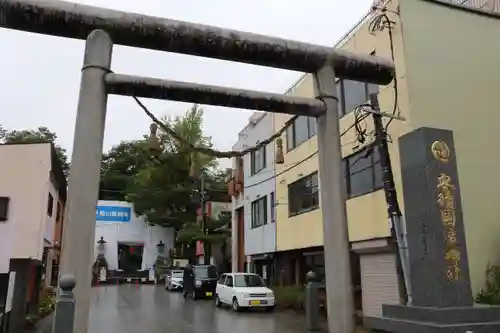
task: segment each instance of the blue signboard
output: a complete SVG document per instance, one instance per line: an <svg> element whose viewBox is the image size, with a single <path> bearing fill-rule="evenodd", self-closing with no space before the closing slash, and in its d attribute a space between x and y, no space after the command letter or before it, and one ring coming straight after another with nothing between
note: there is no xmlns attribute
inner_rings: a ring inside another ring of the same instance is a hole
<svg viewBox="0 0 500 333"><path fill-rule="evenodd" d="M115 206L96 206L96 221L101 222L131 222L131 207Z"/></svg>

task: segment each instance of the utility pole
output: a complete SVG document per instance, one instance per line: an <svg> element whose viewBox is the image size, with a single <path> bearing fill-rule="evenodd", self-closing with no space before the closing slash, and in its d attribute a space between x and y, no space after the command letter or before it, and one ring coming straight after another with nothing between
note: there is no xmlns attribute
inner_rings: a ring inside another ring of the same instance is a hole
<svg viewBox="0 0 500 333"><path fill-rule="evenodd" d="M204 176L202 173L200 176L200 205L201 225L202 231L205 236L209 235L208 234L208 230L206 224L206 219L205 214L206 216L205 198L206 200L205 193L205 181ZM203 242L204 254L204 264L206 265L210 264L210 250L211 244L209 244L206 240Z"/></svg>
<svg viewBox="0 0 500 333"><path fill-rule="evenodd" d="M388 209L388 216L391 223L391 237L397 248L396 255L396 266L398 277L398 283L400 295L407 304L411 304L411 292L409 288L409 273L408 252L406 236L406 228L402 216L397 197L388 146L387 133L383 125L382 118L378 101L377 94L370 94L370 101L374 123L375 135L375 144L378 149L382 171L382 175L384 188L385 197Z"/></svg>

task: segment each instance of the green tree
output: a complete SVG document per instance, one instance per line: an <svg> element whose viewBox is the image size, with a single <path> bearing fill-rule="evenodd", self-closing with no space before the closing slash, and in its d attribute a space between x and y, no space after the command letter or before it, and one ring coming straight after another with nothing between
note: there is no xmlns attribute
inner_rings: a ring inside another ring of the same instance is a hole
<svg viewBox="0 0 500 333"><path fill-rule="evenodd" d="M227 237L221 228L226 222L213 221L207 222L207 227L210 231L207 236L195 230L200 229L197 219L196 209L200 207L199 186L200 175L205 178L205 188L208 193L213 190L223 188L223 183L219 174L216 170L217 163L214 157L192 152L189 146L177 141L165 132L161 131L158 136L160 149L155 155L155 159L144 165L133 178L127 191L127 200L134 202L134 207L138 214L144 214L150 224L174 228L179 233L178 242L184 244L192 244L197 240L202 240L208 243L219 243L223 237ZM197 105L193 105L183 116L163 119L164 123L172 129L185 140L195 146L212 147L211 138L205 135L203 131L203 110Z"/></svg>
<svg viewBox="0 0 500 333"><path fill-rule="evenodd" d="M34 130L33 129L23 130L7 130L0 125L0 142L8 144L11 143L53 143L61 165L62 170L67 178L70 166L68 161L67 152L65 149L55 143L57 138L57 135L46 127L41 126Z"/></svg>
<svg viewBox="0 0 500 333"><path fill-rule="evenodd" d="M102 200L125 200L128 188L132 183L136 175L149 164L151 159L149 155L148 143L146 139L140 139L142 140L123 141L119 144L111 148L107 153L103 154L101 169L100 192L99 198Z"/></svg>

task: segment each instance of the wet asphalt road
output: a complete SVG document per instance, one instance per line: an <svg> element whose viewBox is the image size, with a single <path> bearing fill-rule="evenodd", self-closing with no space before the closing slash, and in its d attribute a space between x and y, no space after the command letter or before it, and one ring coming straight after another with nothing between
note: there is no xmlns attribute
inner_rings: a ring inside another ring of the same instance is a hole
<svg viewBox="0 0 500 333"><path fill-rule="evenodd" d="M89 322L89 333L210 333L305 333L303 318L291 313L267 313L258 311L235 313L228 308L216 309L212 300L201 300L195 301L191 299L185 300L179 292L170 293L164 290L163 286L147 285L138 286L134 285L122 285L120 286L103 286L92 289L93 297Z"/></svg>

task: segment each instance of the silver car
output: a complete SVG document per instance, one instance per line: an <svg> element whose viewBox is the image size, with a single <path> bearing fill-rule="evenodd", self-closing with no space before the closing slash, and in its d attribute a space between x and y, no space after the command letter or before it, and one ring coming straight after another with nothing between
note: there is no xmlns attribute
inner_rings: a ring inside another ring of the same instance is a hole
<svg viewBox="0 0 500 333"><path fill-rule="evenodd" d="M184 271L182 270L172 270L167 273L167 275L165 281L165 289L168 291L181 291L183 288L183 279Z"/></svg>

